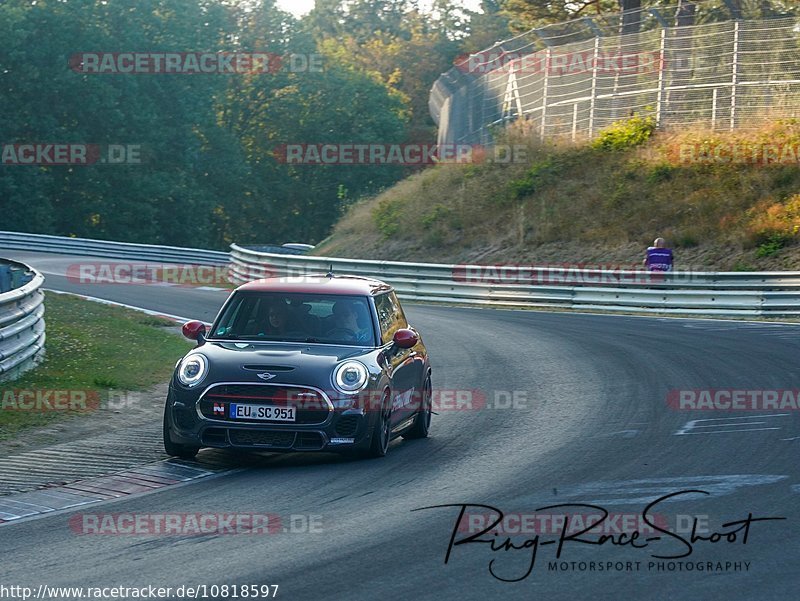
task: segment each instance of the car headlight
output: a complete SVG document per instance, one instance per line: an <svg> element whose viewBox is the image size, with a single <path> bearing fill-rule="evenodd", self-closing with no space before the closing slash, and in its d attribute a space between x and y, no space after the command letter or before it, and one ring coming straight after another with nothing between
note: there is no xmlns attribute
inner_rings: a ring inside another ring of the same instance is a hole
<svg viewBox="0 0 800 601"><path fill-rule="evenodd" d="M333 379L335 387L340 391L346 393L351 393L359 391L365 387L369 378L369 373L365 365L357 361L350 360L341 364L335 369Z"/></svg>
<svg viewBox="0 0 800 601"><path fill-rule="evenodd" d="M178 368L178 378L181 384L190 387L194 386L203 380L208 370L207 360L204 355L195 353L187 356L182 360Z"/></svg>

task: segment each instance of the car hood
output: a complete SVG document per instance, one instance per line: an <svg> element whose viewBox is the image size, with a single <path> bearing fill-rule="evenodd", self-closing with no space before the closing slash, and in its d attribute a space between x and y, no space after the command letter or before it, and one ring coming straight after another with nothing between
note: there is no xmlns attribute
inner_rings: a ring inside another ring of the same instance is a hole
<svg viewBox="0 0 800 601"><path fill-rule="evenodd" d="M231 382L243 382L315 386L327 391L331 388L331 374L335 365L347 359L357 359L365 363L372 372L375 368L374 357L380 350L367 347L360 347L299 343L261 342L248 341L234 342L208 341L191 352L206 355L209 365L209 372L204 383Z"/></svg>

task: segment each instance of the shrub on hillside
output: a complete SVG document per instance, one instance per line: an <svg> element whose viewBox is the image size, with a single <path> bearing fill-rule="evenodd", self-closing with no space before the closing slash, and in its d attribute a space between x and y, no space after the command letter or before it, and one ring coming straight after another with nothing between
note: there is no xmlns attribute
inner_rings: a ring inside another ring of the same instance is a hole
<svg viewBox="0 0 800 601"><path fill-rule="evenodd" d="M747 214L748 220L747 231L751 244L758 247L757 256L772 256L782 248L794 241L800 231L800 194L795 194L783 202L773 203L762 202L750 209Z"/></svg>
<svg viewBox="0 0 800 601"><path fill-rule="evenodd" d="M385 238L390 238L399 231L400 225L400 203L393 199L381 199L373 210L372 215L373 219L378 230L382 233Z"/></svg>
<svg viewBox="0 0 800 601"><path fill-rule="evenodd" d="M618 121L600 131L598 137L590 144L594 149L617 151L641 145L648 140L656 129L656 119L651 116L645 117L635 116L629 119Z"/></svg>
<svg viewBox="0 0 800 601"><path fill-rule="evenodd" d="M512 199L517 200L532 195L553 180L552 176L558 174L558 167L552 157L548 157L533 164L525 173L522 178L511 180L508 185L508 193Z"/></svg>

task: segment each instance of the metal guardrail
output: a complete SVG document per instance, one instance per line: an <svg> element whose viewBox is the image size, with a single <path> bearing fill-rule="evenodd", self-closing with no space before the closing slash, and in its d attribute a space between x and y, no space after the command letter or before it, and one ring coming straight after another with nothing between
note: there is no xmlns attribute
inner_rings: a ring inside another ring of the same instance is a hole
<svg viewBox="0 0 800 601"><path fill-rule="evenodd" d="M0 280L10 289L0 288L0 381L13 379L25 371L35 366L43 357L45 338L44 305L44 295L41 288L44 282L44 276L34 269L22 263L12 261L0 260Z"/></svg>
<svg viewBox="0 0 800 601"><path fill-rule="evenodd" d="M228 262L228 253L202 249L152 245L80 238L76 238L5 231L0 231L0 250L8 249L47 252L75 255L92 256L138 260L150 260L158 262L206 265L220 265Z"/></svg>
<svg viewBox="0 0 800 601"><path fill-rule="evenodd" d="M568 269L553 267L536 268L537 280L547 284L515 284L493 283L465 276L471 266L463 265L399 262L285 255L259 252L231 244L229 279L238 284L263 277L304 275L329 272L375 277L393 285L401 298L420 301L505 307L532 307L643 313L764 317L800 316L800 272L716 272L678 271L655 276L638 270L613 270L616 282L604 284L610 273L601 269L583 269L578 272L584 283L571 283Z"/></svg>
<svg viewBox="0 0 800 601"><path fill-rule="evenodd" d="M579 283L567 268L551 267L535 267L536 283L505 283L468 275L484 266L363 260L263 252L232 244L230 254L215 251L8 232L0 232L0 247L58 253L199 264L229 264L229 280L238 284L263 277L305 275L311 273L325 274L331 267L335 273L360 275L377 278L391 283L402 298L418 301L505 307L534 307L664 314L687 314L754 317L763 316L782 317L800 315L800 272L705 272L686 270L652 276L640 270L613 270L610 279L608 270L578 267ZM8 356L4 334L4 305L0 305L0 379ZM42 310L40 292L31 296L40 300L27 302L28 314ZM29 286L43 276L35 275ZM15 290L0 297L19 293ZM41 341L43 345L44 333L42 324Z"/></svg>

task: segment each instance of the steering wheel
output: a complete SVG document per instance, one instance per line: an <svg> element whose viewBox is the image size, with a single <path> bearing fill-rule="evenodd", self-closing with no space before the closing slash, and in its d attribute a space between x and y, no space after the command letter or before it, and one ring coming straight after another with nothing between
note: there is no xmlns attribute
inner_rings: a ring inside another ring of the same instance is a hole
<svg viewBox="0 0 800 601"><path fill-rule="evenodd" d="M326 333L326 336L331 338L342 337L346 339L351 339L356 340L357 336L356 332L347 328L337 327L330 330Z"/></svg>

